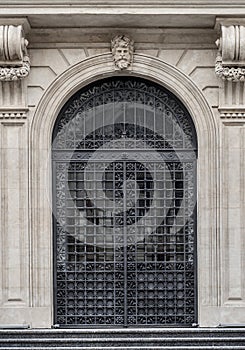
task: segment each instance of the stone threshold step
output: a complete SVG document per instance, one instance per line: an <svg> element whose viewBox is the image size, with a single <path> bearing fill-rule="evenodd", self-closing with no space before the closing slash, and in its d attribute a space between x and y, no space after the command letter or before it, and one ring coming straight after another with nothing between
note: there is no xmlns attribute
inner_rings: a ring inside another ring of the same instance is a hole
<svg viewBox="0 0 245 350"><path fill-rule="evenodd" d="M145 338L137 337L119 337L121 338L116 337L110 338L106 337L86 338L79 337L75 338L71 338L67 337L63 338L59 338L55 337L49 338L43 337L45 338L21 338L23 337L17 338L0 338L2 344L6 342L7 343L14 343L18 342L25 343L35 343L58 342L56 343L68 342L72 343L79 342L89 343L100 342L113 342L117 343L124 342L171 342L169 343L176 342L238 342L245 341L245 337L237 337L167 337L169 338L161 337L149 337Z"/></svg>
<svg viewBox="0 0 245 350"><path fill-rule="evenodd" d="M89 347L90 350L102 350L100 349L107 350L245 350L245 345L243 346L201 346L195 345L197 346L175 346L171 347L167 346L137 346L127 347L123 346L123 347L119 346L99 347ZM49 350L88 350L88 347L77 347L71 346L59 347L61 346L47 347L21 347L22 346L8 348L6 347L0 347L1 350L44 350L42 349Z"/></svg>
<svg viewBox="0 0 245 350"><path fill-rule="evenodd" d="M197 328L180 328L182 327L176 328L151 328L147 327L143 328L142 327L136 328L119 328L115 327L105 328L106 327L98 328L81 328L77 327L73 328L68 327L66 328L38 328L20 329L0 328L0 332L13 333L28 333L32 332L41 333L69 333L73 332L78 333L88 333L86 332L93 333L132 333L167 333L165 334L174 333L190 333L194 334L199 333L228 333L245 332L245 328Z"/></svg>
<svg viewBox="0 0 245 350"><path fill-rule="evenodd" d="M40 329L18 330L14 330L0 329L0 335L9 335L16 336L14 335L29 336L38 336L42 335L51 336L55 335L56 337L60 336L64 337L71 336L82 336L89 337L94 335L101 336L105 336L105 337L118 335L121 336L147 336L151 335L164 337L181 336L197 336L201 337L210 336L221 336L225 335L230 336L234 335L241 334L245 337L245 328L237 329L203 329L199 328L195 329L149 329L148 328L142 329L115 329L111 328L105 329L78 329Z"/></svg>
<svg viewBox="0 0 245 350"><path fill-rule="evenodd" d="M96 327L77 327L79 326L71 327L64 327L42 328L25 328L21 329L17 328L7 328L6 324L4 328L0 328L1 331L10 332L28 332L32 331L39 332L69 332L73 331L78 332L111 332L109 331L118 332L122 332L126 333L137 332L145 333L152 332L157 332L155 333L164 332L168 333L177 332L187 333L208 332L232 332L241 331L245 332L245 327L232 327L228 328L214 327L174 327L176 328L170 327L151 327L146 325L137 327L117 327L112 325L108 325L108 327L112 327L110 329L106 326L98 328Z"/></svg>

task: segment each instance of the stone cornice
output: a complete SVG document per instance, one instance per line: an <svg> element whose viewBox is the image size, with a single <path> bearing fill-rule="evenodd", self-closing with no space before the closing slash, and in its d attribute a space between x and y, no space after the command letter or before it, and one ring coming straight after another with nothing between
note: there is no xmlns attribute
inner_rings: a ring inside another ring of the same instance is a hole
<svg viewBox="0 0 245 350"><path fill-rule="evenodd" d="M73 0L69 1L65 0L53 0L51 3L50 0L1 0L1 4L0 7L14 7L18 8L23 7L33 8L42 7L66 7L70 9L75 6L81 7L82 6L87 7L87 8L96 6L105 7L123 7L127 6L131 7L149 7L153 8L155 6L159 8L169 7L170 8L178 8L180 7L184 9L187 8L219 8L228 9L238 7L245 8L245 4L243 0L236 0L232 1L226 0L215 0L217 1L209 0L154 0L110 0L109 2L105 0Z"/></svg>
<svg viewBox="0 0 245 350"><path fill-rule="evenodd" d="M148 27L169 28L173 27L184 28L206 28L213 29L216 17L228 16L230 17L239 15L245 17L245 4L244 0L236 0L232 1L224 0L145 0L76 0L69 1L65 0L0 0L0 11L2 17L24 17L28 18L32 28L68 28L73 27L82 28L101 27L103 28L116 26L126 28L132 28L132 25L137 28ZM100 16L100 20L98 22L98 16Z"/></svg>
<svg viewBox="0 0 245 350"><path fill-rule="evenodd" d="M156 43L159 49L178 48L178 49L193 48L216 49L215 42L217 38L217 33L212 29L195 28L195 30L188 28L181 28L181 37L179 28L159 28L151 27L139 28L131 27L126 30L128 36L132 37L135 42L135 50L154 49L156 48ZM117 35L125 32L125 29L114 27L78 28L70 27L68 28L32 28L32 29L28 36L30 42L28 48L47 48L60 47L72 47L72 48L85 46L86 47L105 48L109 50L109 43L111 38ZM70 39L72 36L72 44ZM88 43L88 37L90 40Z"/></svg>
<svg viewBox="0 0 245 350"><path fill-rule="evenodd" d="M118 11L117 14L124 13L135 13L136 8L138 13L147 14L174 14L178 15L185 14L200 14L222 16L227 15L231 16L236 15L239 8L239 15L245 14L245 2L242 0L236 0L232 1L226 0L173 0L112 0L108 1L104 0L74 0L70 1L64 0L37 0L1 0L0 6L2 15L8 15L13 16L15 14L21 15L42 14L42 15L56 13L71 14L102 14L100 13L107 14L113 13L116 7Z"/></svg>
<svg viewBox="0 0 245 350"><path fill-rule="evenodd" d="M30 24L27 18L25 17L14 17L10 16L12 17L0 17L0 25L11 25L16 26L21 25L25 34L27 34L30 30L31 29ZM1 4L0 7L1 9Z"/></svg>

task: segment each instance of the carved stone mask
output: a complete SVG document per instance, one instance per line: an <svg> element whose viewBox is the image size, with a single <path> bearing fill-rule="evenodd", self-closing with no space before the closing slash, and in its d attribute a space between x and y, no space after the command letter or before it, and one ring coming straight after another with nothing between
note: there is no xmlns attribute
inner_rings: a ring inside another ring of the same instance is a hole
<svg viewBox="0 0 245 350"><path fill-rule="evenodd" d="M120 70L126 69L131 65L133 57L133 41L129 38L123 35L119 35L114 38L111 42L112 53L115 64Z"/></svg>

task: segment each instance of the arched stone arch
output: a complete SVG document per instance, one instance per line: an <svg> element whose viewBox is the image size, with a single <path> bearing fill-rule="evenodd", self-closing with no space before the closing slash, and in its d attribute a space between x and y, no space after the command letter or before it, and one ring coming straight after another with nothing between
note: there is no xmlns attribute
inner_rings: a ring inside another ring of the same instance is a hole
<svg viewBox="0 0 245 350"><path fill-rule="evenodd" d="M51 164L50 160L52 131L56 119L60 110L65 103L77 90L93 81L114 75L132 75L154 81L170 90L181 100L191 115L196 128L199 150L197 169L198 209L198 274L199 304L199 324L205 324L205 320L202 316L203 305L218 305L218 278L215 272L218 268L217 247L218 242L217 227L217 208L216 199L218 195L217 157L218 127L209 105L202 93L191 79L174 67L158 59L141 54L135 54L132 69L125 71L116 71L111 54L107 53L86 59L80 63L70 68L59 76L48 88L41 99L34 115L30 130L30 157L31 191L30 195L32 256L32 303L34 308L42 308L43 320L38 320L39 324L52 324L52 206L49 200L52 188L51 177Z"/></svg>

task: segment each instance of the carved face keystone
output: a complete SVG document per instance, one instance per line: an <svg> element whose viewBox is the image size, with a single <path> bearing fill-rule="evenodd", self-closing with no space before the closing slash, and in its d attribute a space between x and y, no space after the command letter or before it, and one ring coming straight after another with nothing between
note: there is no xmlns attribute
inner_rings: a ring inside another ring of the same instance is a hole
<svg viewBox="0 0 245 350"><path fill-rule="evenodd" d="M112 52L115 64L119 69L126 69L131 65L133 57L133 42L128 38L124 36L118 36L112 40Z"/></svg>
<svg viewBox="0 0 245 350"><path fill-rule="evenodd" d="M124 69L128 67L130 65L131 59L131 55L128 47L118 47L116 48L115 57L115 62L118 66L120 69Z"/></svg>

